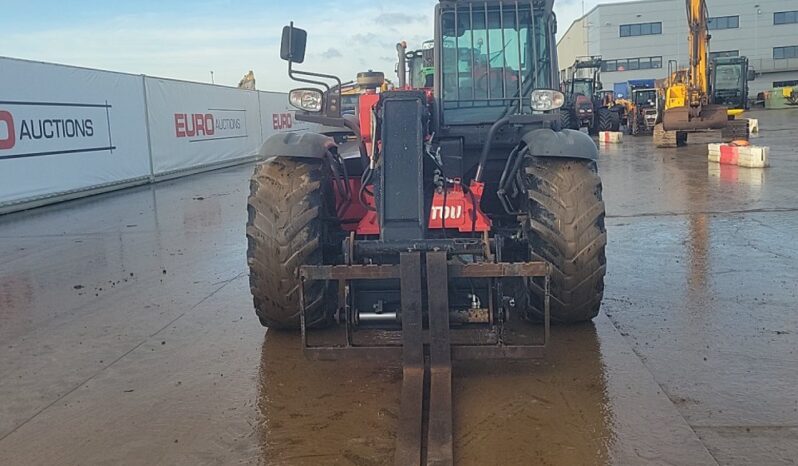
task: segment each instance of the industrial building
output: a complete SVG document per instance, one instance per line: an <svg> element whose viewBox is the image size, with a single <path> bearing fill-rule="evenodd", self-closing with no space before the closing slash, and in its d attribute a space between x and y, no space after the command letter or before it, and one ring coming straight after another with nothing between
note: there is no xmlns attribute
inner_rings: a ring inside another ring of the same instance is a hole
<svg viewBox="0 0 798 466"><path fill-rule="evenodd" d="M686 66L688 58L688 32L684 0L642 0L633 2L600 4L572 23L558 42L558 60L562 74L580 56L599 55L603 58L602 81L606 89L612 89L615 84L637 79L664 78L667 74L669 61L675 60L679 66ZM751 95L781 87L798 85L798 1L768 0L708 0L711 56L747 56L757 76L749 85Z"/></svg>

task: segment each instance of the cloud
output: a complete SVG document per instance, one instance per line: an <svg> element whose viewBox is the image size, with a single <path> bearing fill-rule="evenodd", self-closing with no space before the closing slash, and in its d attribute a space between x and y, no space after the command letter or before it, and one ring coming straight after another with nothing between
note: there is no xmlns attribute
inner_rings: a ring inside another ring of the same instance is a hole
<svg viewBox="0 0 798 466"><path fill-rule="evenodd" d="M324 58L330 59L335 58L339 58L343 56L343 55L338 49L331 47L325 51L320 54Z"/></svg>
<svg viewBox="0 0 798 466"><path fill-rule="evenodd" d="M182 11L150 11L146 8L121 12L110 9L49 22L38 18L4 28L4 40L0 42L0 55L131 73L210 83L210 70L214 71L215 83L235 86L247 70L254 69L259 89L284 91L297 85L287 76L287 64L279 58L279 46L282 27L297 16L296 12L279 8L270 0L248 10L200 11L188 14ZM326 1L322 10L314 0L296 23L308 32L306 61L296 68L338 75L344 81L353 80L357 72L372 69L393 76L395 44L406 39L410 48L419 48L423 40L433 37L431 14L437 0L404 0L407 11L425 14L395 13L395 4L380 0L343 5ZM397 25L398 29L376 22L374 18Z"/></svg>
<svg viewBox="0 0 798 466"><path fill-rule="evenodd" d="M422 22L426 21L426 16L423 14L418 14L412 15L399 12L387 12L380 14L374 18L375 23L387 26L392 26L405 25Z"/></svg>
<svg viewBox="0 0 798 466"><path fill-rule="evenodd" d="M351 36L353 41L361 43L371 42L375 42L381 39L377 34L371 33L358 33Z"/></svg>

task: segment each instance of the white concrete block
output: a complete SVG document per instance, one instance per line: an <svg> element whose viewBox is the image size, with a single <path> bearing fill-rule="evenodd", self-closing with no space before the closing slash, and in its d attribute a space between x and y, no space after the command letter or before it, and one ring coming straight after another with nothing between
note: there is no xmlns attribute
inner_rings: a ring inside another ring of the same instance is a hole
<svg viewBox="0 0 798 466"><path fill-rule="evenodd" d="M769 166L769 146L737 146L730 144L708 144L708 161L716 163L734 165L750 168L761 168Z"/></svg>
<svg viewBox="0 0 798 466"><path fill-rule="evenodd" d="M603 131L599 133L599 142L613 144L619 144L623 142L623 132Z"/></svg>
<svg viewBox="0 0 798 466"><path fill-rule="evenodd" d="M758 119L756 119L748 118L749 132L751 134L758 134L759 132L759 126Z"/></svg>

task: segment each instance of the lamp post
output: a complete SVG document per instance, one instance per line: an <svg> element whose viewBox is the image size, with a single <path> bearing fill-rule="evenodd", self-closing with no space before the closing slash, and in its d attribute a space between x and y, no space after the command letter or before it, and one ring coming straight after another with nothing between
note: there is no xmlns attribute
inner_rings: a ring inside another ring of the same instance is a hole
<svg viewBox="0 0 798 466"><path fill-rule="evenodd" d="M754 4L755 12L755 50L754 55L761 59L759 55L758 31L758 24L759 16L761 15L762 11L759 4Z"/></svg>

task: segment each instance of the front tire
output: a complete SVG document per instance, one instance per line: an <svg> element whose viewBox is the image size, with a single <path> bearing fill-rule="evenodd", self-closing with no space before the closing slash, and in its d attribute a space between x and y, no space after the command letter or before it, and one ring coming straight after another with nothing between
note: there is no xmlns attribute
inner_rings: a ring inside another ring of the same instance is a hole
<svg viewBox="0 0 798 466"><path fill-rule="evenodd" d="M575 120L572 114L569 110L565 109L564 110L560 110L561 126L564 129L578 129L573 127L576 125L574 124Z"/></svg>
<svg viewBox="0 0 798 466"><path fill-rule="evenodd" d="M619 119L614 118L613 115L614 113L617 118L617 113L612 111L606 107L598 108L597 115L597 132L606 131L617 131L616 123L620 124L619 123Z"/></svg>
<svg viewBox="0 0 798 466"><path fill-rule="evenodd" d="M322 219L324 182L323 167L320 160L278 157L257 165L251 179L246 232L248 243L247 256L250 273L250 286L256 313L262 325L270 328L295 329L300 327L299 279L298 270L301 265L319 265L323 263ZM334 312L329 304L325 305L326 286L325 282L311 282L305 287L306 323L308 327L321 327L330 324Z"/></svg>
<svg viewBox="0 0 798 466"><path fill-rule="evenodd" d="M528 194L528 218L525 225L525 231L533 259L543 260L551 264L551 282L550 309L552 322L572 323L590 320L598 314L603 294L606 267L605 248L607 240L604 222L605 208L602 198L602 187L595 161L576 159L544 158L528 156L525 165L525 183ZM537 320L544 316L544 288L542 280L535 279L530 282L530 304L527 317Z"/></svg>

